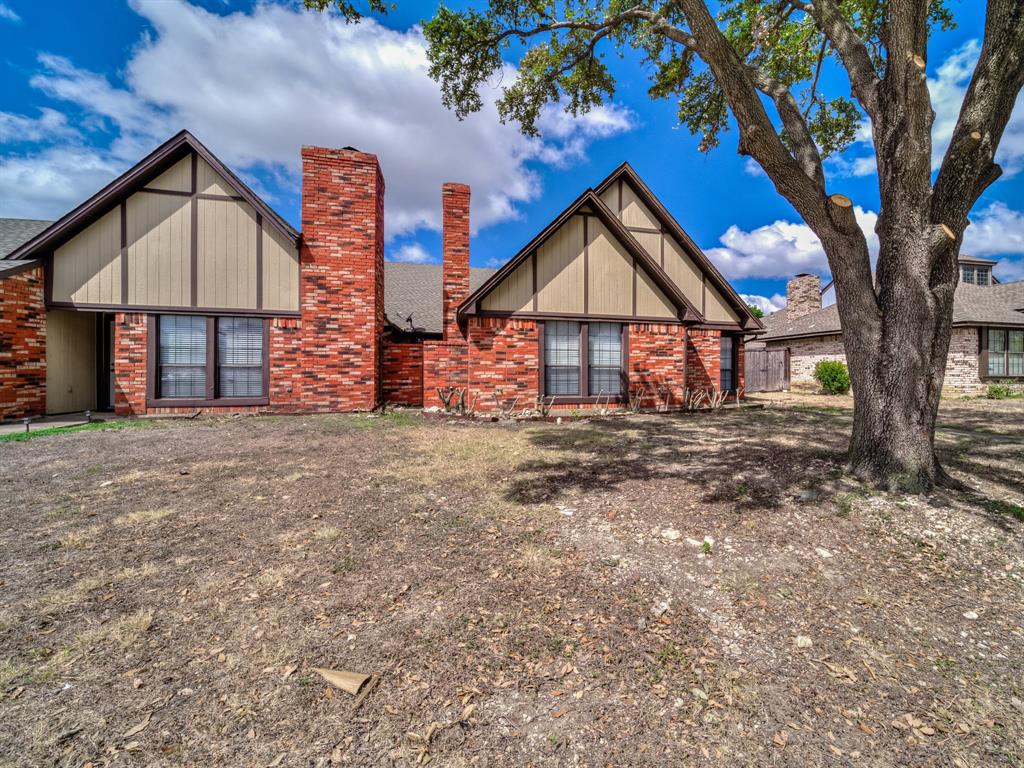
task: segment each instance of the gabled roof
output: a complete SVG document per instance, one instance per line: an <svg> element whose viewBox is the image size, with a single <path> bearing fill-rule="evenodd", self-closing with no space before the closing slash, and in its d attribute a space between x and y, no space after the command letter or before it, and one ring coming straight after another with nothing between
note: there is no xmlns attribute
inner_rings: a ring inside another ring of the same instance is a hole
<svg viewBox="0 0 1024 768"><path fill-rule="evenodd" d="M626 249L679 311L679 319L685 322L699 323L704 320L702 314L690 303L663 269L646 251L598 196L592 188L588 188L553 221L528 243L518 253L496 272L478 289L472 292L458 307L459 318L474 311L480 301L509 275L563 224L573 216L587 208L598 217Z"/></svg>
<svg viewBox="0 0 1024 768"><path fill-rule="evenodd" d="M231 185L234 190L284 236L294 244L298 244L299 234L189 132L183 130L167 141L126 172L76 208L3 257L5 259L24 260L46 255L59 245L80 232L122 200L143 187L148 182L193 151L208 163Z"/></svg>
<svg viewBox="0 0 1024 768"><path fill-rule="evenodd" d="M443 330L442 303L442 266L438 264L417 264L394 262L384 262L384 308L387 322L397 330L412 333L441 334ZM471 292L479 288L496 270L485 268L470 268L469 287Z"/></svg>
<svg viewBox="0 0 1024 768"><path fill-rule="evenodd" d="M628 162L624 162L612 172L596 187L596 194L600 195L621 178L629 181L637 195L658 219L662 226L679 242L703 273L707 275L722 295L745 320L742 325L745 330L757 330L764 327L760 320L752 313L749 307L701 249L696 244L631 166Z"/></svg>

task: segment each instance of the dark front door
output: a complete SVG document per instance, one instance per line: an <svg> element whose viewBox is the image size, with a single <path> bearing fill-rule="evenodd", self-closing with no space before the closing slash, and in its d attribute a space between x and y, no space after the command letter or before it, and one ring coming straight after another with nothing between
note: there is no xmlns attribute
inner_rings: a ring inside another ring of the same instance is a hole
<svg viewBox="0 0 1024 768"><path fill-rule="evenodd" d="M99 314L97 320L98 325L96 337L97 341L97 409L101 411L113 411L115 402L114 387L114 315L109 313Z"/></svg>

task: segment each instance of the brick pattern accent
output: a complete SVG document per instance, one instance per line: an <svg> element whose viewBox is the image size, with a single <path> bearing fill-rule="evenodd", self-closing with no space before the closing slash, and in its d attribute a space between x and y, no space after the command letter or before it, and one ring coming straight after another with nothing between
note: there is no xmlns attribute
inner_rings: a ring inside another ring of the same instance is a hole
<svg viewBox="0 0 1024 768"><path fill-rule="evenodd" d="M515 408L533 408L539 396L539 335L537 322L533 320L475 317L468 319L469 349L469 396L476 401L476 410L485 411Z"/></svg>
<svg viewBox="0 0 1024 768"><path fill-rule="evenodd" d="M795 388L818 387L813 376L814 367L821 360L836 360L846 363L845 352L840 334L817 337L767 342L767 349L790 348L790 386Z"/></svg>
<svg viewBox="0 0 1024 768"><path fill-rule="evenodd" d="M120 416L147 414L146 404L148 324L147 315L136 313L116 313L114 320L114 366L115 412Z"/></svg>
<svg viewBox="0 0 1024 768"><path fill-rule="evenodd" d="M800 274L787 281L787 293L786 314L788 320L800 317L821 309L820 277L816 275Z"/></svg>
<svg viewBox="0 0 1024 768"><path fill-rule="evenodd" d="M442 288L443 340L452 341L464 338L458 326L456 314L458 305L469 295L470 197L470 188L465 184L445 183L442 190L443 235L442 240Z"/></svg>
<svg viewBox="0 0 1024 768"><path fill-rule="evenodd" d="M270 320L269 339L269 354L270 375L269 390L270 410L282 413L292 413L302 411L301 400L296 392L296 383L303 379L302 337L303 323L300 318L274 318Z"/></svg>
<svg viewBox="0 0 1024 768"><path fill-rule="evenodd" d="M437 388L467 387L469 379L468 363L469 359L469 345L461 341L450 342L434 340L423 341L423 407L441 407L442 403L437 392Z"/></svg>
<svg viewBox="0 0 1024 768"><path fill-rule="evenodd" d="M384 182L376 156L352 150L340 150L306 146L302 148L303 176L302 215L303 245L300 251L301 364L290 381L292 402L281 407L311 412L370 410L380 402L380 353L384 322L383 295L383 222Z"/></svg>
<svg viewBox="0 0 1024 768"><path fill-rule="evenodd" d="M687 343L687 361L688 385L691 390L708 389L718 389L720 382L720 373L721 335L720 331L709 329L691 329L688 334Z"/></svg>
<svg viewBox="0 0 1024 768"><path fill-rule="evenodd" d="M686 366L687 356L687 334L684 326L668 324L639 323L629 325L629 364L628 373L629 391L634 397L638 391L643 391L641 406L645 408L666 407L680 407L683 403L687 380Z"/></svg>
<svg viewBox="0 0 1024 768"><path fill-rule="evenodd" d="M46 314L44 300L44 280L42 267L35 267L0 279L0 420L44 415L46 408Z"/></svg>
<svg viewBox="0 0 1024 768"><path fill-rule="evenodd" d="M411 406L423 406L423 388L424 364L423 344L419 342L398 342L385 339L383 350L383 389L384 401L390 404L397 404Z"/></svg>
<svg viewBox="0 0 1024 768"><path fill-rule="evenodd" d="M984 393L987 389L987 384L981 380L979 356L980 346L979 327L960 327L952 329L944 383L944 393L977 394Z"/></svg>

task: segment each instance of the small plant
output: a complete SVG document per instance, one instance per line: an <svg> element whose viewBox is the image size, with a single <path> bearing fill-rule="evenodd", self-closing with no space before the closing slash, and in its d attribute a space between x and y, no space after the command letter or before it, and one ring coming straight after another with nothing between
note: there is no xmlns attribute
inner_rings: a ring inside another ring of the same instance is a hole
<svg viewBox="0 0 1024 768"><path fill-rule="evenodd" d="M987 399L995 399L999 400L1024 396L1024 392L1015 392L1013 385L1010 381L1000 381L989 383L986 394Z"/></svg>
<svg viewBox="0 0 1024 768"><path fill-rule="evenodd" d="M712 554L712 546L711 542L705 539L702 544L702 549L704 553L708 555Z"/></svg>
<svg viewBox="0 0 1024 768"><path fill-rule="evenodd" d="M748 488L745 480L741 480L738 485L737 490L737 499L741 499L745 498L748 492Z"/></svg>
<svg viewBox="0 0 1024 768"><path fill-rule="evenodd" d="M640 386L640 387L633 389L629 394L628 406L630 411L635 414L641 410L646 394L646 386Z"/></svg>
<svg viewBox="0 0 1024 768"><path fill-rule="evenodd" d="M550 400L540 397L537 400L536 409L539 415L543 418L547 418L550 414L554 400L553 396Z"/></svg>
<svg viewBox="0 0 1024 768"><path fill-rule="evenodd" d="M831 395L846 394L850 388L850 380L847 365L841 361L833 360L819 361L815 366L813 376L825 393Z"/></svg>

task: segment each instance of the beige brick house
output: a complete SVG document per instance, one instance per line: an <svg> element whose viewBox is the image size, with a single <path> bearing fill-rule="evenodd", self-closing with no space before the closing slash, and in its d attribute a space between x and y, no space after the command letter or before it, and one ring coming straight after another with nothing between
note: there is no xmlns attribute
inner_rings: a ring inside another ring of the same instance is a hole
<svg viewBox="0 0 1024 768"><path fill-rule="evenodd" d="M955 293L953 326L945 379L945 391L951 393L978 393L984 391L989 382L1007 380L1024 384L1024 281L1001 283L991 274L996 261L963 255L960 260L961 281ZM831 283L822 288L818 275L800 274L787 282L787 304L785 308L768 316L764 321L767 330L750 348L763 345L769 349L788 349L791 386L813 385L813 369L822 360L845 360L840 319L835 302L823 307L823 296L827 300L831 291Z"/></svg>

